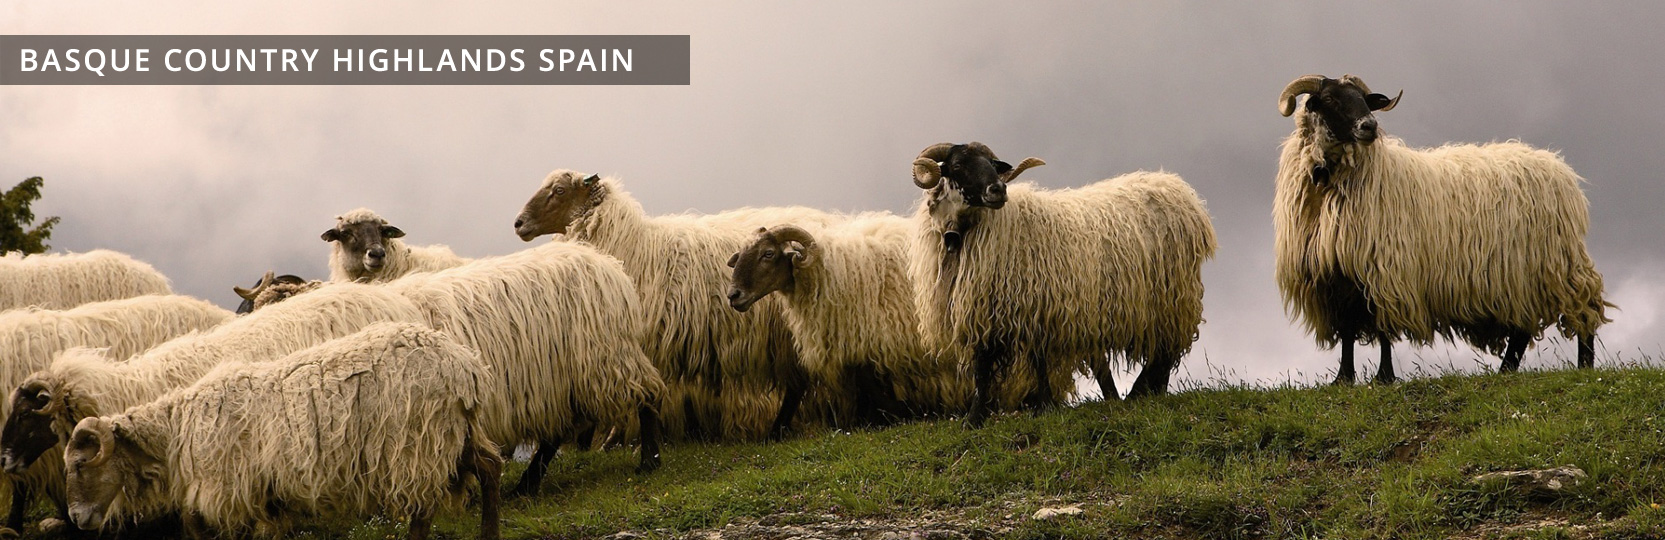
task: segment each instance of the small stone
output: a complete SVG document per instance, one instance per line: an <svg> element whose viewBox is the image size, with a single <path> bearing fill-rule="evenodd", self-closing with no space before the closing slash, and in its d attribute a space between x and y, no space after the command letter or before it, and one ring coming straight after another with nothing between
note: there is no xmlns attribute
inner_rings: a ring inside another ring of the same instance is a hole
<svg viewBox="0 0 1665 540"><path fill-rule="evenodd" d="M1556 495L1568 486L1576 485L1588 476L1584 471L1576 466L1568 465L1549 469L1495 472L1478 475L1471 479L1471 484L1486 485L1500 483L1535 496L1551 496Z"/></svg>
<svg viewBox="0 0 1665 540"><path fill-rule="evenodd" d="M1051 507L1043 508L1035 512L1031 519L1041 521L1047 520L1062 516L1073 516L1082 514L1083 510L1077 505L1071 505L1060 507Z"/></svg>

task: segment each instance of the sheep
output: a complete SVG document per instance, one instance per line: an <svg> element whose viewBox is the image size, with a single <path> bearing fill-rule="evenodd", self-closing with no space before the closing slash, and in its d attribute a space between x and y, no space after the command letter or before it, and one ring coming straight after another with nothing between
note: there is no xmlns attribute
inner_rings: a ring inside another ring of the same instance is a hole
<svg viewBox="0 0 1665 540"><path fill-rule="evenodd" d="M242 300L234 313L239 315L250 313L259 308L320 286L323 282L315 280L309 281L295 275L289 274L274 276L275 272L268 271L251 289L245 289L241 287L233 287L233 290ZM257 300L262 294L267 294L268 298L262 302ZM278 291L271 293L265 293L272 288Z"/></svg>
<svg viewBox="0 0 1665 540"><path fill-rule="evenodd" d="M28 376L10 395L10 410L0 431L0 467L14 475L35 463L44 453L57 448L81 419L118 412L194 382L215 365L229 361L255 362L275 360L293 352L355 332L377 321L427 322L423 312L405 297L379 286L343 283L228 321L205 331L189 333L119 362L111 362L98 350L73 348L60 354L49 366Z"/></svg>
<svg viewBox="0 0 1665 540"><path fill-rule="evenodd" d="M1045 162L1032 157L1014 167L998 160L987 146L975 142L963 145L944 143L927 147L913 163L914 183L926 191L915 215L916 231L909 261L920 331L929 350L972 364L975 389L967 424L980 427L994 403L994 377L1012 359L1026 359L1035 381L1010 380L1034 385L1022 401L1036 410L1062 402L1073 390L1073 374L1085 362L1094 372L1107 400L1116 396L1107 354L1144 366L1128 397L1163 394L1170 374L1195 340L1202 320L1201 264L1216 251L1215 235L1202 199L1179 176L1163 172L1135 172L1076 189L1046 190L1027 183L1007 185L1023 171Z"/></svg>
<svg viewBox="0 0 1665 540"><path fill-rule="evenodd" d="M212 327L232 317L231 313L196 298L168 295L145 295L130 298L85 304L68 310L19 309L0 313L0 388L13 388L32 372L46 367L56 353L76 346L109 347L108 354L119 359L137 353L186 332ZM60 483L54 480L63 476L56 459L47 459L16 474L4 474L5 481L12 484L12 507L6 523L11 530L21 530L25 513L34 493L45 491L62 513L64 500ZM6 404L0 402L0 417L4 417Z"/></svg>
<svg viewBox="0 0 1665 540"><path fill-rule="evenodd" d="M321 238L333 244L329 264L331 273L330 280L335 282L365 280L376 283L390 281L412 272L437 271L462 265L470 260L456 255L444 245L420 246L408 246L398 239L404 236L404 232L367 208L359 208L338 216L336 225L322 233Z"/></svg>
<svg viewBox="0 0 1665 540"><path fill-rule="evenodd" d="M814 379L826 386L855 395L859 417L873 423L887 416L902 418L918 414L961 412L971 393L954 363L926 353L921 341L907 264L907 250L914 223L910 219L888 214L863 214L846 223L827 226L815 234L790 224L759 230L755 238L727 262L734 271L727 299L733 308L742 312L768 294L779 290L784 301L784 314L796 342L798 355Z"/></svg>
<svg viewBox="0 0 1665 540"><path fill-rule="evenodd" d="M651 471L660 465L657 404L666 384L640 348L644 323L636 287L619 262L587 246L574 243L550 243L507 255L483 259L444 271L409 275L384 286L419 305L429 324L479 352L482 360L496 372L496 385L483 404L483 420L488 438L505 446L528 441L539 443L540 449L514 489L517 494L535 494L548 463L563 440L571 440L593 426L626 426L633 413L640 426L640 472ZM272 310L342 285L335 284L267 308Z"/></svg>
<svg viewBox="0 0 1665 540"><path fill-rule="evenodd" d="M1337 80L1310 74L1288 84L1277 101L1281 116L1296 114L1297 97L1311 95L1295 119L1296 129L1282 144L1273 214L1276 233L1276 278L1287 310L1304 324L1322 347L1342 346L1336 384L1354 383L1353 342L1378 341L1382 352L1376 382L1394 382L1390 347L1396 338L1427 345L1438 334L1502 356L1501 372L1516 371L1526 348L1551 324L1558 325L1564 337L1578 340L1578 366L1593 367L1595 332L1606 321L1602 277L1595 269L1585 245L1589 205L1579 185L1583 180L1556 153L1533 148L1514 140L1481 145L1451 144L1432 149L1412 149L1399 138L1381 135L1373 111L1391 111L1401 98L1372 93L1360 78L1348 74Z"/></svg>
<svg viewBox="0 0 1665 540"><path fill-rule="evenodd" d="M449 502L454 506L471 477L481 482L481 539L497 539L499 499L496 481L502 462L495 445L485 436L480 415L493 375L470 350L437 331L412 323L376 323L354 334L314 346L267 363L223 363L193 385L116 414L81 419L72 434L64 456L71 517L83 530L107 529L179 513L194 538L212 529L226 535L282 536L298 515L349 516L377 513L409 517L409 539L426 539L433 511Z"/></svg>
<svg viewBox="0 0 1665 540"><path fill-rule="evenodd" d="M26 256L15 254L0 256L0 311L32 306L44 309L68 309L85 303L126 298L143 295L172 293L168 279L149 265L124 254L107 250L95 250L78 254L45 254Z"/></svg>
<svg viewBox="0 0 1665 540"><path fill-rule="evenodd" d="M584 242L621 260L644 298L648 328L643 348L671 386L690 387L673 393L687 400L666 406L667 425L684 428L683 436L749 439L784 437L808 391L808 379L793 350L793 344L777 299L766 298L745 316L730 309L722 296L729 275L722 263L749 240L755 228L789 222L811 228L844 220L841 216L803 207L745 208L712 215L687 214L650 217L617 179L558 169L549 174L515 220L516 233L524 242L549 233ZM770 403L775 415L747 408ZM809 409L818 410L829 404L811 402ZM697 401L707 396L720 401L716 404Z"/></svg>

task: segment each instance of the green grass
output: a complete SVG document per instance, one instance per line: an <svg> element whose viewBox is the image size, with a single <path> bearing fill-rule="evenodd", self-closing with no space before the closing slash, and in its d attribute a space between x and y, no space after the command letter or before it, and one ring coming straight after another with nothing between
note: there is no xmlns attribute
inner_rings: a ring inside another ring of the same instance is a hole
<svg viewBox="0 0 1665 540"><path fill-rule="evenodd" d="M999 415L981 430L967 430L956 420L921 422L874 431L814 433L779 444L679 444L665 449L663 469L650 475L633 474L634 457L627 450L564 454L555 460L540 497L507 501L503 523L505 538L592 538L628 529L659 538L790 511L853 519L911 519L930 514L1009 538L1444 538L1455 536L1525 538L1658 538L1665 534L1665 482L1665 370L1638 368L1428 378L1386 387L1249 389L1202 389L1139 402L1093 402L1047 413ZM1555 500L1533 500L1507 490L1470 486L1468 478L1487 471L1554 467L1566 464L1582 467L1591 477ZM382 520L340 529L306 531L314 538L384 538L402 533L400 526ZM440 538L471 538L478 518L460 513L435 523ZM1083 515L1043 522L1026 517L1048 504L1081 504ZM515 464L505 478L513 481L522 466ZM1548 520L1543 527L1510 527Z"/></svg>

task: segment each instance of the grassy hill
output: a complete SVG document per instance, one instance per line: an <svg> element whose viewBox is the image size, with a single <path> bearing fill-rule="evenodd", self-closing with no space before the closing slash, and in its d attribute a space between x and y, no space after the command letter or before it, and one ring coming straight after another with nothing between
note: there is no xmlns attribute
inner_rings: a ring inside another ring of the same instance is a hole
<svg viewBox="0 0 1665 540"><path fill-rule="evenodd" d="M697 531L753 532L760 537L783 537L783 531L829 531L870 538L1028 538L1658 538L1665 534L1665 480L1665 370L1634 368L1429 378L1383 387L1196 390L1142 402L1094 402L1038 415L1012 414L997 417L981 430L967 430L956 420L921 422L876 431L812 433L782 444L673 445L665 450L665 468L647 476L633 474L634 457L624 450L559 456L540 497L508 501L503 522L506 538L593 538L628 530L645 538L683 537ZM1472 485L1471 476L1490 471L1546 468L1569 464L1582 468L1590 477L1552 497L1527 496L1505 487ZM309 537L383 538L403 533L399 525L378 521L341 530L304 532ZM472 538L476 521L460 515L440 520L435 529L441 538ZM1041 521L1029 517L1040 507L1078 505L1082 514Z"/></svg>

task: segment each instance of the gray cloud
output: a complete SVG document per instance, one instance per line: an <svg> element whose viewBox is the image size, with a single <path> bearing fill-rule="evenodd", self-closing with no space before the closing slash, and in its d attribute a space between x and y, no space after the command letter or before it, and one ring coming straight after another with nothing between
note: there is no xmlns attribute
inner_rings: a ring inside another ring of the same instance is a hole
<svg viewBox="0 0 1665 540"><path fill-rule="evenodd" d="M693 36L693 84L682 87L0 87L0 181L46 176L42 214L63 216L54 244L63 249L114 248L145 258L173 277L177 290L231 305L230 285L246 284L268 269L322 277L328 248L316 237L340 211L368 205L397 222L417 243L444 243L471 257L523 249L511 231L512 216L548 169L571 168L619 175L651 212L710 211L745 205L806 204L836 209L910 211L917 192L906 180L907 164L920 148L939 141L982 140L1006 156L1041 156L1052 164L1024 177L1052 187L1074 186L1144 167L1182 174L1208 200L1223 247L1206 271L1208 324L1187 366L1192 377L1315 380L1334 360L1285 317L1273 280L1270 212L1278 144L1293 126L1273 109L1281 86L1302 73L1359 74L1377 88L1407 91L1400 107L1380 118L1385 129L1417 145L1515 138L1558 150L1590 181L1591 249L1619 310L1602 338L1610 353L1659 355L1665 323L1661 201L1665 112L1650 102L1665 80L1656 52L1665 49L1665 5L1654 2L1579 4L1538 1L1514 4L1321 2L1100 5L1096 3L727 3L717 6L668 3L473 7L302 3L208 6L178 2L80 8L74 3L0 5L0 33L673 33ZM1403 361L1471 368L1477 355L1463 347L1400 348ZM1567 344L1544 342L1527 364L1544 365L1572 355Z"/></svg>

